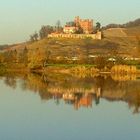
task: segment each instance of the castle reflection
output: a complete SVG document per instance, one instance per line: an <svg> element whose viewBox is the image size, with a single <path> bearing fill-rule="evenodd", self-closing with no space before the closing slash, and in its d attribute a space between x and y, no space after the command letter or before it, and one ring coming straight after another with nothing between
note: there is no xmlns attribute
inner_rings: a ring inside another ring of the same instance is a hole
<svg viewBox="0 0 140 140"><path fill-rule="evenodd" d="M82 107L87 108L92 108L94 104L95 105L101 104L100 103L101 99L105 99L111 102L116 101L120 101L125 102L127 103L129 108L133 110L133 113L139 113L140 109L140 80L136 78L138 77L137 76L129 77L126 78L122 76L122 81L120 75L118 80L116 75L115 77L108 76L102 76L88 77L82 78L77 76L73 76L64 74L47 74L49 75L35 74L30 73L28 74L11 74L3 76L1 76L1 79L4 80L6 85L11 87L16 88L19 84L23 91L24 90L30 90L39 95L41 99L46 101L49 100L54 100L57 105L62 100L67 104L71 105L77 110Z"/></svg>

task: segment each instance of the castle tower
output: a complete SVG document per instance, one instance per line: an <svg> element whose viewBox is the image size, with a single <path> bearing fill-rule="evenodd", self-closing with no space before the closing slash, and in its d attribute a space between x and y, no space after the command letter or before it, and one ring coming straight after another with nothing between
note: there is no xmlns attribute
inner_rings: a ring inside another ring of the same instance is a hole
<svg viewBox="0 0 140 140"><path fill-rule="evenodd" d="M80 17L78 16L76 17L75 18L74 23L75 21L77 28L80 24L79 25L80 21Z"/></svg>
<svg viewBox="0 0 140 140"><path fill-rule="evenodd" d="M85 34L91 34L93 31L93 20L87 19L82 20L84 19L80 19L80 17L78 16L76 17L75 18L75 22L77 27L81 26L81 27L83 30Z"/></svg>

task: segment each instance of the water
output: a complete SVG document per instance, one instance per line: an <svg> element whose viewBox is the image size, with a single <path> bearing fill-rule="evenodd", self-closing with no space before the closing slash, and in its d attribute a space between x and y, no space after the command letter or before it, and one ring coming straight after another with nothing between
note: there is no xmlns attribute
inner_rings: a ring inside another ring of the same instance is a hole
<svg viewBox="0 0 140 140"><path fill-rule="evenodd" d="M7 75L0 77L0 140L94 140L139 140L140 136L140 115L139 111L140 105L140 79L124 80L114 80L110 77L101 76L97 77L89 77L85 78L73 76L63 75L48 75L46 76L29 74Z"/></svg>

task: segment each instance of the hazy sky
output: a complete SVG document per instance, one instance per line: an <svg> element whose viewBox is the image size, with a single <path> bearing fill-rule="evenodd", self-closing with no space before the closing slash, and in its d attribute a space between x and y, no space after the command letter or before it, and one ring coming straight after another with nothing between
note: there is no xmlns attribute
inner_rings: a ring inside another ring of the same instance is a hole
<svg viewBox="0 0 140 140"><path fill-rule="evenodd" d="M73 20L74 17L78 15L82 18L91 18L95 20L95 22L99 21L103 25L105 25L109 23L124 23L130 20L133 20L140 17L140 0L0 0L0 44L13 43L14 43L27 40L29 37L29 35L35 31L38 31L41 26L42 25L51 24L55 25L56 21L60 20L63 25L66 21Z"/></svg>

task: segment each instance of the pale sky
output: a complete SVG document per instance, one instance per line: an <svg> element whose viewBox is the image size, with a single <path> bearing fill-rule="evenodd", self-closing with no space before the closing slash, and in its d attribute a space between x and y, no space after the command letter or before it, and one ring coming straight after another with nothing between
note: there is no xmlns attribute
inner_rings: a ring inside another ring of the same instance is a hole
<svg viewBox="0 0 140 140"><path fill-rule="evenodd" d="M63 25L65 22L73 20L75 16L79 15L82 18L90 18L94 19L95 22L99 21L102 25L105 25L111 23L123 23L140 18L140 0L0 0L0 44L15 43L28 40L29 39L29 35L33 33L34 31L38 31L42 25L45 25L50 24L55 25L57 20L60 20Z"/></svg>

